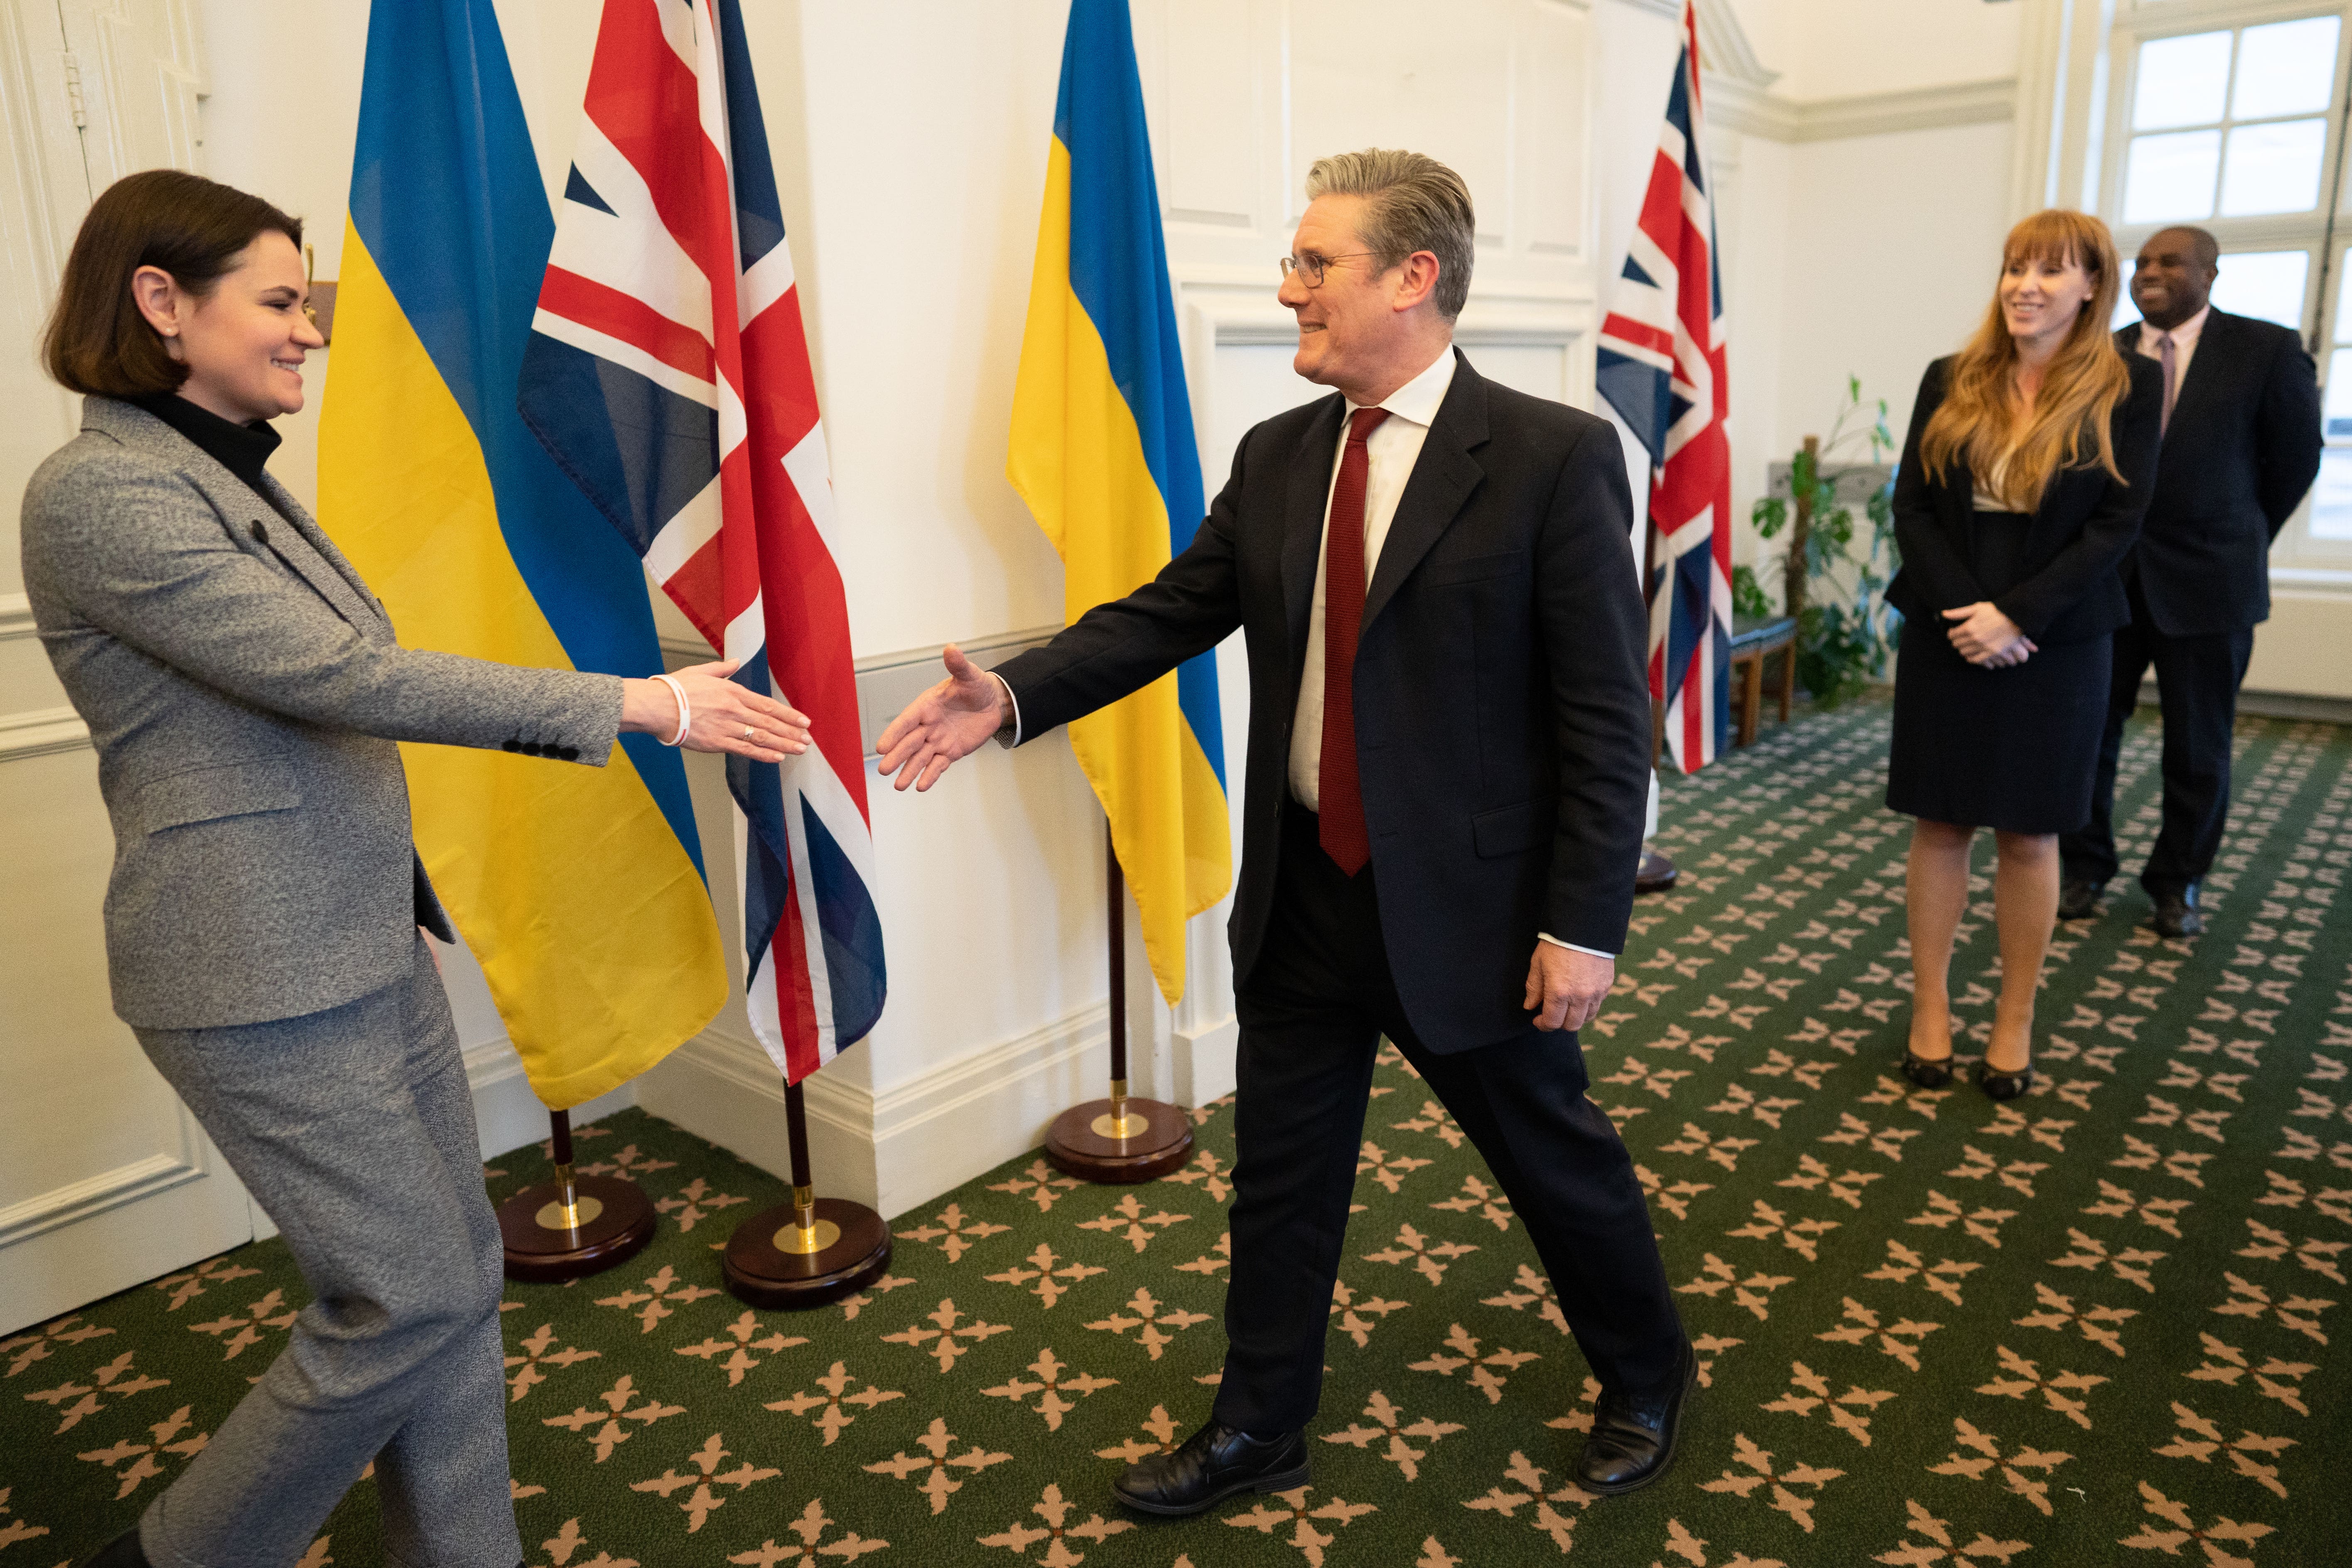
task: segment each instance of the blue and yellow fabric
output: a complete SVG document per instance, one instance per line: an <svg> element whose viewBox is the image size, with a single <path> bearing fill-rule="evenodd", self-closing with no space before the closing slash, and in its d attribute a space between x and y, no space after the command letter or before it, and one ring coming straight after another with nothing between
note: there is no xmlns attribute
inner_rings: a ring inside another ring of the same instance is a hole
<svg viewBox="0 0 2352 1568"><path fill-rule="evenodd" d="M662 667L641 563L548 457L519 416L516 388L554 226L490 0L406 0L373 6L336 319L320 425L320 521L382 596L405 644L505 662L643 676ZM729 985L680 758L647 736L627 735L604 769L564 766L501 752L405 745L419 850L445 904L477 957L534 1090L552 1109L573 1107L619 1086L696 1032L722 1005Z"/></svg>
<svg viewBox="0 0 2352 1568"><path fill-rule="evenodd" d="M1007 475L1065 562L1066 620L1143 585L1191 542L1205 511L1127 0L1074 0L1068 22L1041 222L1012 421ZM1231 842L1214 654L1203 654L1125 700L1070 725L1072 746L1109 818L1113 845L1138 901L1146 950L1161 992L1172 1006L1185 988L1184 921L1223 899L1232 883Z"/></svg>

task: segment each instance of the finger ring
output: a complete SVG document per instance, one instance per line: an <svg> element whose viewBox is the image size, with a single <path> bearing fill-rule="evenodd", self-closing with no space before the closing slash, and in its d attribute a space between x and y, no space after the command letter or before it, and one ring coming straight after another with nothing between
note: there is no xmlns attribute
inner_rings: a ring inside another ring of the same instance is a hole
<svg viewBox="0 0 2352 1568"><path fill-rule="evenodd" d="M747 724L742 730L742 739L748 742L754 738L755 731L753 727Z"/></svg>

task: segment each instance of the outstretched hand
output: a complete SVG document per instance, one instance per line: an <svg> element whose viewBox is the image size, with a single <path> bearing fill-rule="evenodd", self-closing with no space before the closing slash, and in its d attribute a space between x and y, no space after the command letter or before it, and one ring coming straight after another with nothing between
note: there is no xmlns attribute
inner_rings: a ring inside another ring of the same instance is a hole
<svg viewBox="0 0 2352 1568"><path fill-rule="evenodd" d="M789 706L730 679L739 663L722 660L683 668L672 677L684 690L691 718L682 736L677 698L665 682L645 678L625 680L622 731L650 733L688 750L737 754L764 763L781 763L807 750L810 740L808 717Z"/></svg>
<svg viewBox="0 0 2352 1568"><path fill-rule="evenodd" d="M880 773L895 776L895 789L927 791L955 763L991 739L1010 717L1003 689L997 679L972 663L952 644L942 654L948 676L909 704L884 731L878 740Z"/></svg>
<svg viewBox="0 0 2352 1568"><path fill-rule="evenodd" d="M1941 612L1948 622L1948 637L1954 647L1967 661L1983 668L1999 668L2022 664L2038 647L2008 616L1989 600Z"/></svg>

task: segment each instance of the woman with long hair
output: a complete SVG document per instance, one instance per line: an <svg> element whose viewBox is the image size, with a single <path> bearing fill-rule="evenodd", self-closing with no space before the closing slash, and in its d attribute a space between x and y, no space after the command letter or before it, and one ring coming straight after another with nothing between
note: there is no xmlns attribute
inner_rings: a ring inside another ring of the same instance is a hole
<svg viewBox="0 0 2352 1568"><path fill-rule="evenodd" d="M805 717L730 679L727 663L644 678L509 666L404 648L357 572L263 466L279 439L268 422L304 405L303 361L323 340L306 318L300 223L260 198L174 170L129 175L98 197L76 237L43 350L52 377L85 396L81 431L34 474L21 514L25 580L41 641L91 738L116 846L104 917L113 1005L282 1234L312 1293L280 1354L137 1524L90 1561L100 1567L289 1568L364 1467L374 1463L388 1563L511 1568L522 1555L510 1503L500 1337L501 1241L487 1198L464 1061L423 928L455 940L415 850L398 741L504 749L522 766L604 763L620 731L776 763L807 746Z"/></svg>
<svg viewBox="0 0 2352 1568"><path fill-rule="evenodd" d="M2119 291L2119 259L2105 225L2086 214L2053 208L2023 220L2008 235L1993 302L1967 346L1927 368L1915 405L1897 479L1893 508L1903 565L1887 595L1903 615L1886 804L1916 818L1907 867L1906 908L1915 990L1904 1071L1915 1084L1935 1089L1949 1081L1953 1049L1948 970L1967 903L1971 848L1979 828L1993 829L1997 854L1994 889L2002 987L1977 1081L1992 1100L2009 1100L2029 1089L2034 999L2060 890L2057 837L2086 823L2109 679L2111 634L2130 621L2117 565L2135 540L2151 492L2158 447L2162 382L2153 361L2122 356L2106 327Z"/></svg>

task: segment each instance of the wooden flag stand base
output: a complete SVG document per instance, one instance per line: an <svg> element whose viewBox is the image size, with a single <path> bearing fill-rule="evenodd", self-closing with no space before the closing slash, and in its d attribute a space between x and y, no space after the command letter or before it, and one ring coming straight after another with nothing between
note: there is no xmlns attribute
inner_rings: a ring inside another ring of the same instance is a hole
<svg viewBox="0 0 2352 1568"><path fill-rule="evenodd" d="M1049 1130L1044 1152L1052 1164L1070 1174L1096 1184L1133 1184L1156 1179L1184 1165L1192 1156L1195 1140L1190 1116L1181 1108L1165 1102L1129 1097L1124 947L1125 896L1123 875L1107 830L1110 1045L1110 1098L1082 1102L1058 1115Z"/></svg>
<svg viewBox="0 0 2352 1568"><path fill-rule="evenodd" d="M572 1134L567 1110L553 1110L551 1119L556 1181L527 1188L499 1205L497 1214L504 1246L504 1273L509 1279L536 1283L558 1283L598 1273L634 1256L652 1239L656 1226L656 1214L642 1190L626 1178L574 1174Z"/></svg>
<svg viewBox="0 0 2352 1568"><path fill-rule="evenodd" d="M756 1308L803 1309L822 1306L856 1292L883 1274L891 1258L892 1239L885 1223L873 1209L848 1200L815 1197L811 1173L803 1092L799 1084L786 1083L786 1106L793 1200L758 1214L740 1224L724 1247L721 1273L730 1293Z"/></svg>

